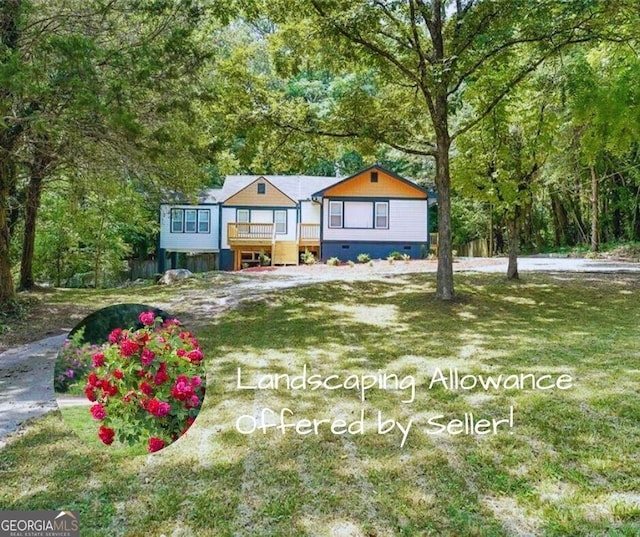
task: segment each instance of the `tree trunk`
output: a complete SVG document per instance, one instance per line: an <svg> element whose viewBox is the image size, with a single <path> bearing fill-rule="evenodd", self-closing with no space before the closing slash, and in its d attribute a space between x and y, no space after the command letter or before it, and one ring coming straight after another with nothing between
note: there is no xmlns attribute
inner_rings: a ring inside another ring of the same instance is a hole
<svg viewBox="0 0 640 537"><path fill-rule="evenodd" d="M591 178L592 195L591 200L591 252L598 252L599 248L598 225L598 212L599 206L598 179L594 167L590 166Z"/></svg>
<svg viewBox="0 0 640 537"><path fill-rule="evenodd" d="M7 215L8 217L9 181L5 175L11 173L4 164L0 169L0 306L8 304L16 299L16 295L11 270L11 264L9 256L10 242L10 236Z"/></svg>
<svg viewBox="0 0 640 537"><path fill-rule="evenodd" d="M0 305L6 306L16 299L16 295L11 272L11 264L9 256L10 247L9 210L9 198L15 182L15 170L13 164L13 151L22 130L21 126L4 124L0 129ZM19 32L18 22L21 10L22 0L6 0L0 4L0 46L7 48L3 53L3 61L11 60L7 53L15 52L17 48ZM0 87L0 99L5 102L11 104L13 100L11 89L6 87Z"/></svg>
<svg viewBox="0 0 640 537"><path fill-rule="evenodd" d="M518 264L519 242L520 242L518 229L519 225L519 210L517 206L511 215L507 218L508 226L508 254L509 252L508 260L507 279L511 280L515 280L519 279L518 268Z"/></svg>
<svg viewBox="0 0 640 537"><path fill-rule="evenodd" d="M436 184L438 192L438 244L437 291L436 296L442 300L451 300L455 297L453 275L452 237L451 222L450 183L449 153L450 145L450 139L448 134L445 119L444 132L439 137L437 145L436 170Z"/></svg>
<svg viewBox="0 0 640 537"><path fill-rule="evenodd" d="M29 182L25 210L25 217L23 243L20 271L20 288L24 290L32 289L35 286L33 274L33 263L37 215L40 205L43 178L41 174L32 174Z"/></svg>
<svg viewBox="0 0 640 537"><path fill-rule="evenodd" d="M45 176L49 171L54 159L50 150L47 137L41 136L35 145L33 160L30 166L30 174L25 207L25 220L20 278L20 288L26 290L31 289L35 286L33 275L33 263L37 217L41 202L42 187Z"/></svg>

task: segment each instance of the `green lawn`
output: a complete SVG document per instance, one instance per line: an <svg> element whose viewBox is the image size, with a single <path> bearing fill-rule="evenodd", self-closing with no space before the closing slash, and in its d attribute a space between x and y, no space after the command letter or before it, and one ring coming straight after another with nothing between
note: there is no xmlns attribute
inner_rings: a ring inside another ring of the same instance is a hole
<svg viewBox="0 0 640 537"><path fill-rule="evenodd" d="M197 334L207 354L208 393L199 419L183 438L159 453L136 457L78 439L57 413L45 417L0 452L0 509L64 509L81 511L82 536L297 535L321 536L472 535L640 535L640 282L632 278L527 276L525 282L508 284L499 276L457 276L459 299L450 305L434 300L434 275L413 275L366 283L330 283L281 292L204 323ZM405 404L406 391L370 389L363 404L354 390L237 390L236 373L239 366L247 381L259 373L300 373L304 364L321 376L386 372L416 378L416 399ZM434 369L451 367L465 374L503 375L527 373L573 376L574 388L567 390L458 391L427 387ZM321 426L318 436L273 430L242 436L235 427L238 416L258 413L264 408L294 410L289 422L305 417L355 420L363 407L368 418L364 434L338 435ZM515 426L484 436L429 434L428 419L444 414L446 421L471 412L479 419L503 418L513 404ZM374 428L376 411L404 423L415 420L402 449L400 432L379 435Z"/></svg>

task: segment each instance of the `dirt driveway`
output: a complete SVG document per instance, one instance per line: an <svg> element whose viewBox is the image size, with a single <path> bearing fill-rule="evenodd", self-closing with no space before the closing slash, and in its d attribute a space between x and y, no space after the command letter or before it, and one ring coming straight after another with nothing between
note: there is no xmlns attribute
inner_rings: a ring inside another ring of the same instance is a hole
<svg viewBox="0 0 640 537"><path fill-rule="evenodd" d="M406 274L436 272L437 266L436 261L400 261L390 264L386 261L363 265L333 267L322 265L253 270L216 275L216 284L207 292L189 289L163 304L153 304L173 313L183 310L186 304L198 317L207 318L237 306L242 301L263 296L274 291L302 285L333 281L366 281L399 277ZM0 352L0 448L6 444L8 435L17 430L26 420L40 416L57 408L53 388L53 371L56 355L65 338L65 333ZM640 275L640 264L598 260L540 257L520 258L519 269L522 273L530 271L595 273L631 273ZM455 272L473 272L506 273L507 259L468 258L457 261L454 265Z"/></svg>

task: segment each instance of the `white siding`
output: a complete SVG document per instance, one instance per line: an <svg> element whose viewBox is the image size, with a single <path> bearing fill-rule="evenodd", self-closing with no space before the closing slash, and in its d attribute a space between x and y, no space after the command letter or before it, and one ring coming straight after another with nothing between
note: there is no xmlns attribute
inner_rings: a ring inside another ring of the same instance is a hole
<svg viewBox="0 0 640 537"><path fill-rule="evenodd" d="M219 250L218 238L219 236L219 205L161 205L160 210L160 248L170 251L181 252L215 252ZM210 226L209 233L171 233L171 208L180 209L204 209L210 211Z"/></svg>
<svg viewBox="0 0 640 537"><path fill-rule="evenodd" d="M321 207L319 203L315 203L308 201L301 201L301 223L314 224L319 224L320 222Z"/></svg>
<svg viewBox="0 0 640 537"><path fill-rule="evenodd" d="M221 232L221 241L220 241L222 249L229 249L227 227L228 229L228 223L235 222L236 220L236 208L230 208L222 207Z"/></svg>
<svg viewBox="0 0 640 537"><path fill-rule="evenodd" d="M389 200L389 229L350 229L346 228L338 229L328 227L328 200L325 199L323 205L323 240L362 241L397 242L427 242L427 200Z"/></svg>

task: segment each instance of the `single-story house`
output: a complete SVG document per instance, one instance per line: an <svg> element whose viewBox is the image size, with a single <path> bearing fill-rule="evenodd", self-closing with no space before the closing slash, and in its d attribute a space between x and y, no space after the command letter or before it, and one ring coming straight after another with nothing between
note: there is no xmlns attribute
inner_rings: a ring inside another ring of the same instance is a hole
<svg viewBox="0 0 640 537"><path fill-rule="evenodd" d="M174 202L162 204L160 211L160 270L164 270L167 253L209 253L217 255L217 267L222 270L236 270L259 262L267 256L273 265L298 264L301 253L307 250L322 260L337 256L341 261L355 260L360 253L368 253L372 258L385 257L395 250L417 259L429 251L429 206L435 202L433 194L426 189L378 165L374 165L346 178L308 176L227 176L222 189L211 189L203 192L196 204Z"/></svg>

